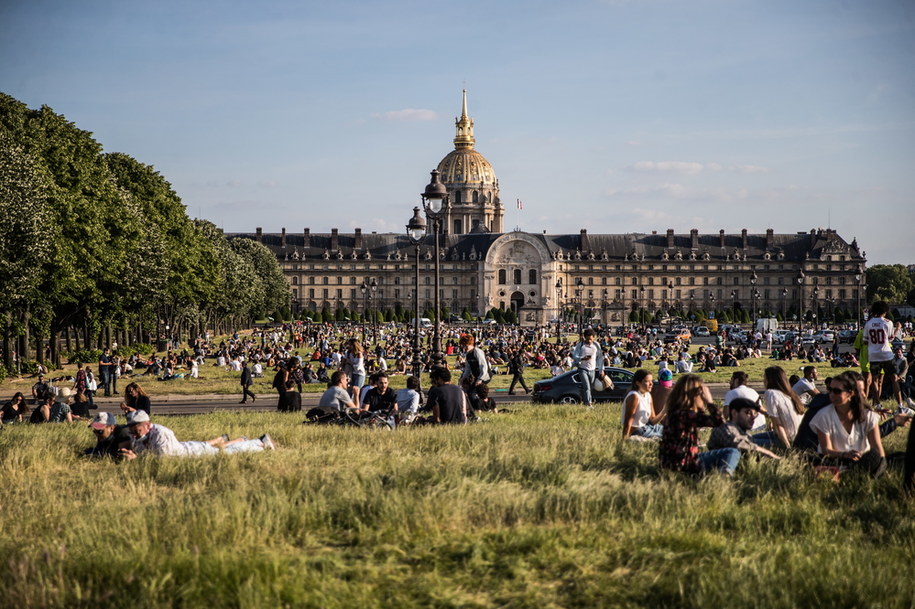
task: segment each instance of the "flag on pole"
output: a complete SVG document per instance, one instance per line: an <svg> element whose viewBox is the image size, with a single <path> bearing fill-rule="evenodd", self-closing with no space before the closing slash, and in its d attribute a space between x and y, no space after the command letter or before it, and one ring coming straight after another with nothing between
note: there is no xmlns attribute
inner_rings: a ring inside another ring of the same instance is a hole
<svg viewBox="0 0 915 609"><path fill-rule="evenodd" d="M521 210L522 208L523 210L523 203L519 200L521 199L517 199L517 209Z"/></svg>

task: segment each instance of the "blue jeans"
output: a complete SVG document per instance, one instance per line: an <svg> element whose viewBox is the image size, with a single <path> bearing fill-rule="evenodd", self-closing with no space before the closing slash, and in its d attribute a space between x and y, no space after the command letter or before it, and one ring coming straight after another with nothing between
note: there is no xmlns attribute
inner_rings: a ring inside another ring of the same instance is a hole
<svg viewBox="0 0 915 609"><path fill-rule="evenodd" d="M773 431L758 433L750 436L753 443L766 448L770 448L778 443L779 441L777 434Z"/></svg>
<svg viewBox="0 0 915 609"><path fill-rule="evenodd" d="M658 438L662 437L663 431L663 425L659 424L646 424L638 428L633 428L631 431L631 435L647 438Z"/></svg>
<svg viewBox="0 0 915 609"><path fill-rule="evenodd" d="M715 470L724 473L731 474L735 471L740 459L740 453L738 449L734 448L722 448L699 453L698 458L704 474L710 471Z"/></svg>
<svg viewBox="0 0 915 609"><path fill-rule="evenodd" d="M580 386L580 391L583 404L587 406L590 406L592 402L592 388L595 378L595 370L590 370L579 368Z"/></svg>

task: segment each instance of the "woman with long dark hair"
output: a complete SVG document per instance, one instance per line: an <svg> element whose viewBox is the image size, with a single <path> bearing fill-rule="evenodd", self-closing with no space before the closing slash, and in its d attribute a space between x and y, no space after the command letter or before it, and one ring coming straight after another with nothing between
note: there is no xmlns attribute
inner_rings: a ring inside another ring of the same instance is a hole
<svg viewBox="0 0 915 609"><path fill-rule="evenodd" d="M30 409L22 392L16 392L10 401L6 402L2 407L2 423L15 422L22 422L28 419Z"/></svg>
<svg viewBox="0 0 915 609"><path fill-rule="evenodd" d="M799 397L792 389L785 372L781 367L773 366L765 369L764 374L764 385L766 389L764 397L767 413L779 443L786 449L791 447L801 422L805 409Z"/></svg>
<svg viewBox="0 0 915 609"><path fill-rule="evenodd" d="M139 384L135 382L132 382L125 387L124 394L124 401L120 406L122 411L126 414L138 410L144 411L150 415L151 402L149 397Z"/></svg>
<svg viewBox="0 0 915 609"><path fill-rule="evenodd" d="M660 466L666 469L699 475L716 470L729 476L735 471L740 459L739 449L733 448L723 448L699 453L698 430L702 427L716 427L724 423L721 413L713 401L709 390L698 375L686 374L678 379L668 399L667 406L667 416L663 430L659 452Z"/></svg>
<svg viewBox="0 0 915 609"><path fill-rule="evenodd" d="M875 475L881 475L887 466L879 428L879 418L876 413L866 408L863 396L859 393L856 379L848 371L836 377L831 379L829 387L830 404L818 412L810 422L811 429L816 432L818 439L818 453L823 456L826 462L835 461L842 467L863 468Z"/></svg>

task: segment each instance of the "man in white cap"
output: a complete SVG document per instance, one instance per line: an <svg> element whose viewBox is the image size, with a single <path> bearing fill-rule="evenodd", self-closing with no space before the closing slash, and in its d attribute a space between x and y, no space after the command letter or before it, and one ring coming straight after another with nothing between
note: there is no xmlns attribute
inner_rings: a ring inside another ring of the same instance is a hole
<svg viewBox="0 0 915 609"><path fill-rule="evenodd" d="M126 425L117 425L115 415L111 413L98 412L89 424L96 438L96 445L86 449L85 455L89 457L102 457L119 458L119 448L129 448L132 440Z"/></svg>
<svg viewBox="0 0 915 609"><path fill-rule="evenodd" d="M275 449L275 445L269 435L265 434L258 439L252 440L243 437L231 440L225 435L204 442L198 441L179 442L173 431L161 425L150 423L149 414L141 410L128 413L128 430L133 439L131 448L121 448L118 455L130 461L144 452L160 456L190 456L216 454L220 449L228 453L262 451L266 449Z"/></svg>

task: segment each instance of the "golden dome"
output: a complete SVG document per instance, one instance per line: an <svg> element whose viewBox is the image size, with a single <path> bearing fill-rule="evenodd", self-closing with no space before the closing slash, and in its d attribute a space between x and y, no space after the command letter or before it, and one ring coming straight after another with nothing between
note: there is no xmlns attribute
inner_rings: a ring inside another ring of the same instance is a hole
<svg viewBox="0 0 915 609"><path fill-rule="evenodd" d="M496 177L492 166L484 156L473 149L464 148L452 151L440 162L437 168L440 174L441 181L447 185L452 186L463 184L494 186L496 182Z"/></svg>
<svg viewBox="0 0 915 609"><path fill-rule="evenodd" d="M477 185L494 186L496 182L495 174L491 164L479 153L474 150L475 139L473 132L473 120L467 115L467 98L465 89L462 96L462 107L461 116L455 120L456 134L454 141L455 149L446 156L439 164L437 168L442 182L449 186L462 185Z"/></svg>

